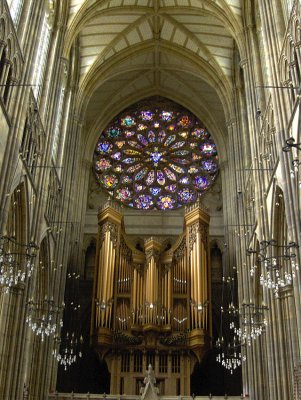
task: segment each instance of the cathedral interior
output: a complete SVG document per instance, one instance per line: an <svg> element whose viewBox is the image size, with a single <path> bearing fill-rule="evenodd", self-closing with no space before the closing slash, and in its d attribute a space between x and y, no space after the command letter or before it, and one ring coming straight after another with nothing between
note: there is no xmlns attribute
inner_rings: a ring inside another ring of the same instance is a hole
<svg viewBox="0 0 301 400"><path fill-rule="evenodd" d="M261 400L301 400L301 278L300 269L301 121L300 117L301 81L301 0L0 0L0 387L0 400L87 399L141 400L146 371L150 371L160 397L171 399L217 398Z"/></svg>

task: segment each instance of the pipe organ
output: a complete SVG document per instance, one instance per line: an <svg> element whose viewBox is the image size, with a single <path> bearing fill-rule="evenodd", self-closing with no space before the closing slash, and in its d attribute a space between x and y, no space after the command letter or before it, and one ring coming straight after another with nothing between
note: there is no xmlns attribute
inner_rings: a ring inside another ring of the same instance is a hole
<svg viewBox="0 0 301 400"><path fill-rule="evenodd" d="M209 217L199 202L187 209L185 215L184 230L173 246L166 248L166 242L152 236L144 241L144 249L137 249L125 234L122 215L114 204L108 203L99 212L98 218L99 226L94 284L94 300L92 310L91 332L93 344L100 357L106 361L111 375L111 394L138 394L148 365L153 364L161 395L190 395L190 376L196 361L200 361L209 345L211 332L210 285L208 239L208 231Z"/></svg>

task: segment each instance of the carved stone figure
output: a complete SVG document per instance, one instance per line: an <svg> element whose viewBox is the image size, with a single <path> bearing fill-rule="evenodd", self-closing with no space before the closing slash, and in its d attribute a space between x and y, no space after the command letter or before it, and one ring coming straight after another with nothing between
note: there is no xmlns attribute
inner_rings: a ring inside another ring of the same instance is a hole
<svg viewBox="0 0 301 400"><path fill-rule="evenodd" d="M145 386L141 388L140 392L141 394L141 400L157 400L158 398L158 393L159 391L157 387L155 386L156 382L154 371L151 364L150 363L146 372L146 375L144 379L144 384Z"/></svg>

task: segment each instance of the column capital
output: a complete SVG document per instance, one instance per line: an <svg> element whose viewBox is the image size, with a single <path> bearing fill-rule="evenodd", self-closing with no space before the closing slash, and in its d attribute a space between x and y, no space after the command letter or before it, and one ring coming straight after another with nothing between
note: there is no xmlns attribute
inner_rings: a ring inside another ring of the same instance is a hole
<svg viewBox="0 0 301 400"><path fill-rule="evenodd" d="M239 63L240 67L244 68L248 63L248 59L246 58L242 59Z"/></svg>
<svg viewBox="0 0 301 400"><path fill-rule="evenodd" d="M234 116L233 118L230 118L227 122L227 127L230 128L234 126L237 122L237 120Z"/></svg>

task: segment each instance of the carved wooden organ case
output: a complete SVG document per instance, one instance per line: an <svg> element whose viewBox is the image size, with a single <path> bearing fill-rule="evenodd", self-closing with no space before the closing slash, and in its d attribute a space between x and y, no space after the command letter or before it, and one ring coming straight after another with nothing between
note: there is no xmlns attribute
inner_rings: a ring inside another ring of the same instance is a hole
<svg viewBox="0 0 301 400"><path fill-rule="evenodd" d="M208 246L208 231L209 217L198 203L186 210L183 233L171 248L166 249L166 244L155 237L145 240L143 251L138 250L130 241L125 234L122 215L113 204L108 204L101 209L98 215L99 227L94 285L94 300L92 310L91 333L94 346L101 357L107 361L111 374L121 377L131 377L137 380L141 371L142 377L149 362L153 365L158 378L169 377L170 387L164 389L165 394L189 394L189 378L195 361L200 360L208 347L211 330L209 257ZM111 382L111 393L122 393L124 383L116 378L115 382ZM173 368L174 354L182 355L178 362L183 367ZM125 351L128 356L128 366L123 365L124 361L119 358ZM180 384L184 367L187 383ZM174 386L171 377L173 370L178 377L174 376ZM126 390L134 390L134 383Z"/></svg>

